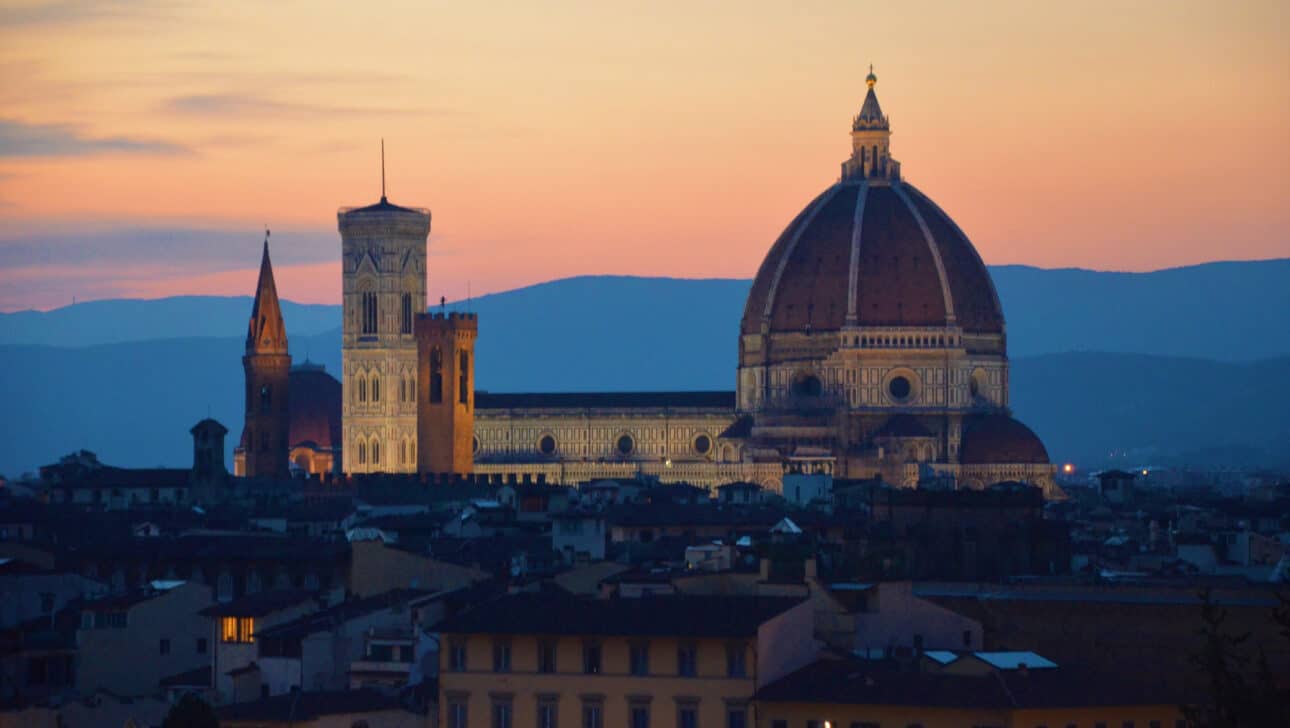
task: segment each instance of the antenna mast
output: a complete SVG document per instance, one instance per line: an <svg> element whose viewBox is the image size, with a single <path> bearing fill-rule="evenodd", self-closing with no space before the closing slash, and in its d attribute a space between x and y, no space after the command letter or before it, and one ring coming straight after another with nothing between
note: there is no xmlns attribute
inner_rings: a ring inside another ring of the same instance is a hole
<svg viewBox="0 0 1290 728"><path fill-rule="evenodd" d="M386 201L386 190L385 167L384 142L383 137L381 140L381 177L382 193L381 197L382 201Z"/></svg>

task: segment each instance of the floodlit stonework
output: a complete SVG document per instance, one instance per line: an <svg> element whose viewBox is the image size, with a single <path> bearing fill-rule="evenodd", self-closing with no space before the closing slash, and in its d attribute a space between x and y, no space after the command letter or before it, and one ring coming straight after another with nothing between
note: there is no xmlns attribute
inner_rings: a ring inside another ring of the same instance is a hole
<svg viewBox="0 0 1290 728"><path fill-rule="evenodd" d="M415 315L426 310L426 250L431 221L430 210L393 205L383 196L377 205L339 210L338 225L342 240L343 319L342 356L343 468L350 473L382 472L409 473L416 472L417 412L417 347L414 329Z"/></svg>

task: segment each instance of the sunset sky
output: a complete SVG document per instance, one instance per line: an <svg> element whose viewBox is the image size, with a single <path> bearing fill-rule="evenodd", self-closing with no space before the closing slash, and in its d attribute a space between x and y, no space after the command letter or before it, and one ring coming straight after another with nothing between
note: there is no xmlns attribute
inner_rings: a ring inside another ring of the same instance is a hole
<svg viewBox="0 0 1290 728"><path fill-rule="evenodd" d="M251 295L264 224L271 228L279 291L293 301L339 302L337 207L372 203L380 194L379 139L385 137L390 201L432 208L429 297L477 295L571 275L605 273L691 277L750 277L780 230L808 200L837 178L870 61L904 175L955 217L989 263L1145 271L1212 260L1290 257L1290 2L723 2L451 3L307 2L0 2L0 310L58 307L76 300L191 294Z"/></svg>

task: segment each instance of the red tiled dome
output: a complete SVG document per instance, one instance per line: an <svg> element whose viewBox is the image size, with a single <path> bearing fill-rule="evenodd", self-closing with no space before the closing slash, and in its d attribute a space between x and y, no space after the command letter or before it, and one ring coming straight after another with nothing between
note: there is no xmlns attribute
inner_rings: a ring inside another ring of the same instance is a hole
<svg viewBox="0 0 1290 728"><path fill-rule="evenodd" d="M1045 447L1037 435L1025 425L1012 417L1000 414L978 416L965 421L960 447L960 462L965 465L1000 464L1048 464L1050 460Z"/></svg>
<svg viewBox="0 0 1290 728"><path fill-rule="evenodd" d="M322 366L307 363L292 368L289 374L289 397L290 419L288 439L292 447L307 442L312 442L317 449L339 448L341 441L342 388L340 382L324 370Z"/></svg>
<svg viewBox="0 0 1290 728"><path fill-rule="evenodd" d="M911 185L897 180L885 185L846 180L825 190L792 221L773 245L756 275L746 304L741 330L746 334L788 332L840 330L843 326L944 326L952 322L968 332L1003 333L1004 317L989 273L970 241L937 205Z"/></svg>

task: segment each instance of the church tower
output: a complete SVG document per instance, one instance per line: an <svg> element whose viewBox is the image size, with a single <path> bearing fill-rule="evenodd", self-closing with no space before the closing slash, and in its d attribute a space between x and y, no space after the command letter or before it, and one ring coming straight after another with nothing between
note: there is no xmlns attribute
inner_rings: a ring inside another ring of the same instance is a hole
<svg viewBox="0 0 1290 728"><path fill-rule="evenodd" d="M466 474L473 472L474 414L474 347L478 331L478 320L474 313L439 313L418 315L415 324L418 353L418 379L423 384L418 394L418 448L417 472L443 474L443 473Z"/></svg>
<svg viewBox="0 0 1290 728"><path fill-rule="evenodd" d="M342 405L343 469L353 473L413 473L417 467L417 342L414 330L415 317L426 310L426 250L432 215L428 209L402 207L389 202L383 191L379 203L359 208L343 208L337 213L342 245L343 325L342 348Z"/></svg>
<svg viewBox="0 0 1290 728"><path fill-rule="evenodd" d="M242 443L245 460L245 475L249 477L288 477L289 423L288 381L291 364L286 333L271 265L266 231L258 286L250 318L243 360L245 376L245 421Z"/></svg>

